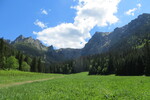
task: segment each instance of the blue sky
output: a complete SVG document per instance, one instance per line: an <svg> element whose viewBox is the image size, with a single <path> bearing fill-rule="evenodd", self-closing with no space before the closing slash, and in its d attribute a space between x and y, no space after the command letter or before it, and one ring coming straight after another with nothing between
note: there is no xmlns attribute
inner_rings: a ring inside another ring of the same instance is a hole
<svg viewBox="0 0 150 100"><path fill-rule="evenodd" d="M31 36L40 40L47 45L52 45L58 48L82 48L85 44L96 31L105 32L111 32L114 28L123 26L128 23L139 15L143 13L150 13L150 5L149 7L150 1L148 0L56 0L42 0L0 0L0 37L3 37L7 39L14 40L18 36L22 34L27 37Z"/></svg>

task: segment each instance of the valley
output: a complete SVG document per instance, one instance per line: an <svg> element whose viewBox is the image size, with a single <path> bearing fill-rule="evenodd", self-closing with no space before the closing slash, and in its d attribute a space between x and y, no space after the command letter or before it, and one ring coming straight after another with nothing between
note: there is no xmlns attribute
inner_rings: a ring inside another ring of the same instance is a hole
<svg viewBox="0 0 150 100"><path fill-rule="evenodd" d="M0 76L0 100L150 100L150 10L150 0L57 0L57 2L53 0L0 0Z"/></svg>

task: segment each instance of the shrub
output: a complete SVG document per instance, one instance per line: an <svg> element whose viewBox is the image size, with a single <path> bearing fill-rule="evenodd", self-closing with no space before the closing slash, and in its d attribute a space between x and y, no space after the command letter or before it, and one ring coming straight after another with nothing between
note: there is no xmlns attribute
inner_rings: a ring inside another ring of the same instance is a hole
<svg viewBox="0 0 150 100"><path fill-rule="evenodd" d="M19 68L19 64L17 59L13 56L9 56L11 57L7 58L5 66L5 69L18 69Z"/></svg>
<svg viewBox="0 0 150 100"><path fill-rule="evenodd" d="M30 71L30 66L25 62L23 62L22 65L22 71Z"/></svg>

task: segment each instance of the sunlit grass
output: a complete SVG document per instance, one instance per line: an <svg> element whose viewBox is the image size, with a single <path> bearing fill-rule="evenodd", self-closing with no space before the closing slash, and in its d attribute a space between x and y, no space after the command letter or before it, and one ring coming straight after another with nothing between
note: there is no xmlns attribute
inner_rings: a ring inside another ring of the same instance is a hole
<svg viewBox="0 0 150 100"><path fill-rule="evenodd" d="M56 74L46 74L38 73L24 72L15 70L11 70L3 71L5 70L0 70L0 86L4 84L8 84L16 82L19 82L31 80L35 80L40 79L53 77L54 76L59 76Z"/></svg>
<svg viewBox="0 0 150 100"><path fill-rule="evenodd" d="M37 82L6 88L4 88L0 89L0 100L50 100L106 100L150 100L150 77L140 76L116 76L112 75L106 76L98 76L92 75L94 76L90 76L85 72L83 73L67 75L63 77L41 82ZM43 75L45 74L40 74Z"/></svg>

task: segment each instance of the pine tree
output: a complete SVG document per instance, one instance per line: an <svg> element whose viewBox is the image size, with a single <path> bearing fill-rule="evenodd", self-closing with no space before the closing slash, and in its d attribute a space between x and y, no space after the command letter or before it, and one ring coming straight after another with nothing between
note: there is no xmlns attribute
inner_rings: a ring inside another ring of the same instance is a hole
<svg viewBox="0 0 150 100"><path fill-rule="evenodd" d="M113 58L111 54L109 54L109 58L108 67L108 74L112 74L114 71Z"/></svg>
<svg viewBox="0 0 150 100"><path fill-rule="evenodd" d="M42 72L42 67L41 58L39 58L38 63L38 72Z"/></svg>
<svg viewBox="0 0 150 100"><path fill-rule="evenodd" d="M3 69L5 64L5 60L4 51L4 40L2 39L0 39L0 69Z"/></svg>
<svg viewBox="0 0 150 100"><path fill-rule="evenodd" d="M38 58L34 57L31 64L31 70L30 68L31 72L38 72L37 65L37 59Z"/></svg>
<svg viewBox="0 0 150 100"><path fill-rule="evenodd" d="M19 70L22 70L22 66L24 59L23 54L21 54L19 58Z"/></svg>
<svg viewBox="0 0 150 100"><path fill-rule="evenodd" d="M145 74L146 76L150 76L150 49L148 41L147 41L145 45Z"/></svg>

